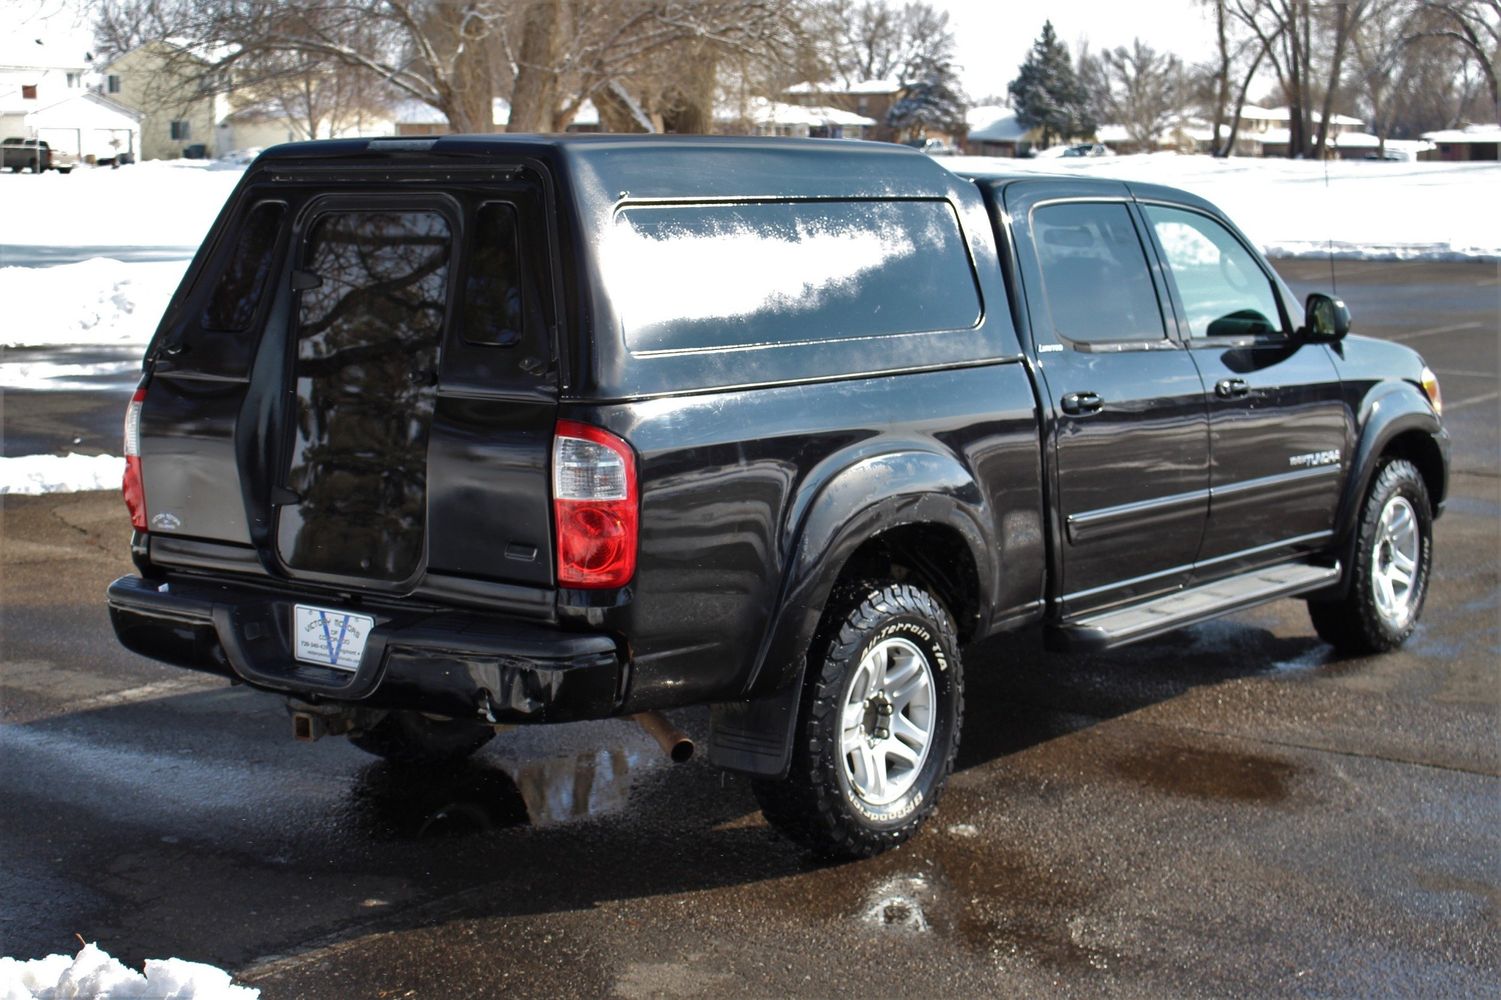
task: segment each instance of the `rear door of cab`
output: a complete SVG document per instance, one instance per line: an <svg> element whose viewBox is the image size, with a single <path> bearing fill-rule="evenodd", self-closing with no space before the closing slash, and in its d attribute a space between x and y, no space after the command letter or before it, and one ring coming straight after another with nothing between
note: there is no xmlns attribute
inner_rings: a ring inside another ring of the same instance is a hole
<svg viewBox="0 0 1501 1000"><path fill-rule="evenodd" d="M1056 515L1054 594L1067 616L1175 589L1189 580L1208 510L1208 427L1200 376L1171 323L1166 288L1125 185L1111 182L1019 181L1004 187L1004 200L1015 243L1043 403L1043 439Z"/></svg>

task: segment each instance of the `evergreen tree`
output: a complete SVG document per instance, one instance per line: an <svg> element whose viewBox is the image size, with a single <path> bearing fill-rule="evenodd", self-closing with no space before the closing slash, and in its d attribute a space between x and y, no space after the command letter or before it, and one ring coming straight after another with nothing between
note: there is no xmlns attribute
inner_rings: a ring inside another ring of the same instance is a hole
<svg viewBox="0 0 1501 1000"><path fill-rule="evenodd" d="M1020 123L1042 129L1041 146L1046 149L1053 137L1065 138L1088 136L1098 125L1088 110L1089 96L1076 75L1067 47L1058 40L1049 20L1008 89Z"/></svg>
<svg viewBox="0 0 1501 1000"><path fill-rule="evenodd" d="M966 127L967 101L962 93L953 69L948 63L938 63L925 68L917 82L908 85L905 95L891 106L885 122L902 138L923 136L929 129L953 135L960 135Z"/></svg>

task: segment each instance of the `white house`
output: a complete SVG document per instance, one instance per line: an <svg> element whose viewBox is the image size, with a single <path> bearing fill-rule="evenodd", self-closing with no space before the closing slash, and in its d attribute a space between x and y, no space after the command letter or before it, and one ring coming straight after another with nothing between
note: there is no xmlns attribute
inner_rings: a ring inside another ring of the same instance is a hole
<svg viewBox="0 0 1501 1000"><path fill-rule="evenodd" d="M55 150L61 150L77 156L82 163L97 160L136 159L140 152L141 114L97 94L86 91L27 114L24 119L26 134L44 140Z"/></svg>
<svg viewBox="0 0 1501 1000"><path fill-rule="evenodd" d="M5 136L29 136L24 121L27 115L86 92L91 65L90 55L81 48L28 33L16 32L0 40L0 132Z"/></svg>
<svg viewBox="0 0 1501 1000"><path fill-rule="evenodd" d="M741 106L723 105L717 108L714 116L717 130L762 135L857 139L867 137L878 125L877 120L841 108L828 106L808 106L751 98Z"/></svg>

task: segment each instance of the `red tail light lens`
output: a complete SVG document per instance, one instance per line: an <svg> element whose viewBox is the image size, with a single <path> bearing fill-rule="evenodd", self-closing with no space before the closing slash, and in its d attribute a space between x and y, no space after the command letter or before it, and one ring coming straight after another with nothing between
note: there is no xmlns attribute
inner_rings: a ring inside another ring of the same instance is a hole
<svg viewBox="0 0 1501 1000"><path fill-rule="evenodd" d="M639 516L639 504L634 453L624 440L599 428L573 421L557 421L553 445L553 492L557 550L557 578L559 586L589 589L618 588L628 583L635 573Z"/></svg>
<svg viewBox="0 0 1501 1000"><path fill-rule="evenodd" d="M123 447L126 465L122 486L123 497L130 515L132 526L138 531L147 532L148 525L140 456L140 417L146 394L145 388L136 390L127 409L124 422Z"/></svg>

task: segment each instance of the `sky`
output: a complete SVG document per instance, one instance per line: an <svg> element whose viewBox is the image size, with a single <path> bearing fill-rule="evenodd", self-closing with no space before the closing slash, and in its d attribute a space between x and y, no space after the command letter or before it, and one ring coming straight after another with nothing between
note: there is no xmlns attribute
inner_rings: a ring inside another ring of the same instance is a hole
<svg viewBox="0 0 1501 1000"><path fill-rule="evenodd" d="M948 12L957 44L957 60L963 67L961 79L969 96L974 100L993 95L1003 96L1046 20L1051 20L1058 38L1076 55L1080 40L1087 39L1092 51L1126 45L1138 36L1158 50L1176 53L1188 64L1209 59L1214 45L1213 25L1206 8L1189 0L1056 0L1035 6L992 0L929 0L935 7Z"/></svg>

